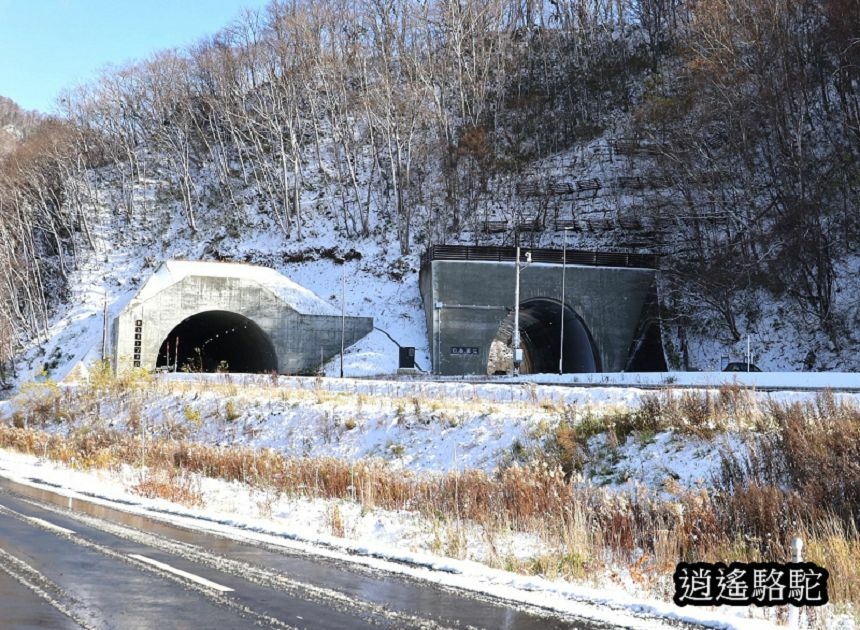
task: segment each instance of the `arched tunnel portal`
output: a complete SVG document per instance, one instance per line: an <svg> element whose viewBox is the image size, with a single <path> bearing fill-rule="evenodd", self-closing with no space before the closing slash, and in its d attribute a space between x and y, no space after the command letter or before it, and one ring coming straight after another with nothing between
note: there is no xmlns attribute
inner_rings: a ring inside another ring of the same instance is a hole
<svg viewBox="0 0 860 630"><path fill-rule="evenodd" d="M156 366L183 369L200 372L228 371L238 373L267 373L279 370L276 351L267 334L251 319L229 311L214 310L199 313L186 318L171 330L160 346Z"/></svg>
<svg viewBox="0 0 860 630"><path fill-rule="evenodd" d="M559 373L559 360L562 356L561 366L564 373L590 373L602 371L593 339L587 327L573 309L566 305L562 308L560 301L544 298L526 300L520 304L519 321L521 343L523 351L523 362L520 369L520 373ZM511 350L514 316L512 311L503 321L491 347L488 373L493 373L509 370L511 363Z"/></svg>

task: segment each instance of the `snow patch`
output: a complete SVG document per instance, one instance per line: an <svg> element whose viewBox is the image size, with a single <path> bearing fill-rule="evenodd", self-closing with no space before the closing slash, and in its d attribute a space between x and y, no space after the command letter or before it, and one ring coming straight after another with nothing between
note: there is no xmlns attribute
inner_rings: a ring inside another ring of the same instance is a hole
<svg viewBox="0 0 860 630"><path fill-rule="evenodd" d="M189 276L204 276L242 279L256 283L269 290L293 309L302 314L337 316L340 312L311 291L292 281L282 274L270 268L239 263L169 260L164 262L147 282L136 296L138 300L145 301L178 282Z"/></svg>

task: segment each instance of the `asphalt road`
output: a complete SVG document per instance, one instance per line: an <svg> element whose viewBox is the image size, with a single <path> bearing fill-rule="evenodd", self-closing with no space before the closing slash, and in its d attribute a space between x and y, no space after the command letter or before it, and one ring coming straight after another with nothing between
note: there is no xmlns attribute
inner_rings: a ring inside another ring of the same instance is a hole
<svg viewBox="0 0 860 630"><path fill-rule="evenodd" d="M369 568L251 542L239 542L55 494L0 479L0 625L4 628L116 628L127 629L212 628L472 628L534 630L570 629L597 630L608 626L453 590Z"/></svg>

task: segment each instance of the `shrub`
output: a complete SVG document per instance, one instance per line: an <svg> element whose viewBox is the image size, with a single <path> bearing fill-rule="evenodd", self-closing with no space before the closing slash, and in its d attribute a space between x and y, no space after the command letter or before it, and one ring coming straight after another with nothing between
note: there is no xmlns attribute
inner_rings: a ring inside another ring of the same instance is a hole
<svg viewBox="0 0 860 630"><path fill-rule="evenodd" d="M60 405L62 392L58 384L52 378L41 381L33 381L22 384L17 395L13 401L18 413L22 416L24 426L31 424L42 426L51 421L56 421L65 415L61 413Z"/></svg>
<svg viewBox="0 0 860 630"><path fill-rule="evenodd" d="M186 471L172 467L165 469L159 469L149 472L143 473L137 483L131 487L134 492L148 498L160 498L193 507L203 505L203 497L199 482L194 476Z"/></svg>
<svg viewBox="0 0 860 630"><path fill-rule="evenodd" d="M198 427L202 426L203 420L200 411L194 408L189 405L185 405L183 409L183 414L186 421L195 426Z"/></svg>
<svg viewBox="0 0 860 630"><path fill-rule="evenodd" d="M225 418L228 422L232 422L236 420L241 416L241 412L238 411L236 404L233 400L228 400L225 405Z"/></svg>

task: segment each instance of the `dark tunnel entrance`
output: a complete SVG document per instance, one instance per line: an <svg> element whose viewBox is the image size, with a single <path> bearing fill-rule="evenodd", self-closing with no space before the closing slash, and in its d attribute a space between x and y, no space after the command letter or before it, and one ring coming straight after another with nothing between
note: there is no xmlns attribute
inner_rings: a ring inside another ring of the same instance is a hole
<svg viewBox="0 0 860 630"><path fill-rule="evenodd" d="M520 368L520 373L559 373L559 357L563 355L562 368L563 373L588 373L601 371L599 360L589 331L579 316L568 306L564 307L563 353L561 348L562 340L562 307L560 302L549 299L534 299L521 303L520 308L520 333L523 351L523 362ZM514 315L512 311L502 323L491 348L488 369L489 374L511 371L512 348L511 350Z"/></svg>
<svg viewBox="0 0 860 630"><path fill-rule="evenodd" d="M161 345L155 367L201 372L227 371L237 373L268 373L278 370L277 358L273 345L265 332L253 321L241 315L226 311L207 311L187 318L173 328Z"/></svg>

